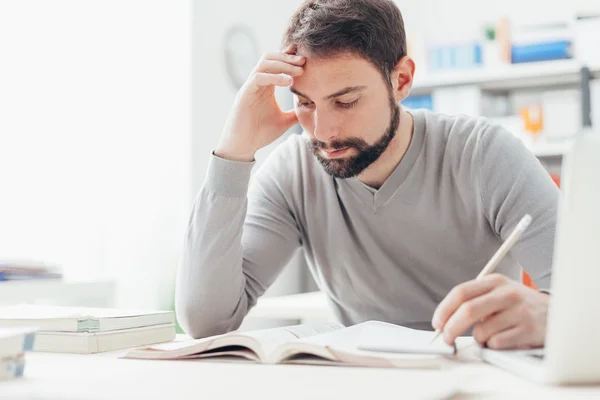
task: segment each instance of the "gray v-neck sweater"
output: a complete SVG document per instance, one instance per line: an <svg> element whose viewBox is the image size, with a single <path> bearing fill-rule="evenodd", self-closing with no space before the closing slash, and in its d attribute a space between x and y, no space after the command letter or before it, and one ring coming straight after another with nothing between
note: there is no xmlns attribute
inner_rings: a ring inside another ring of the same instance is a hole
<svg viewBox="0 0 600 400"><path fill-rule="evenodd" d="M403 159L379 190L370 190L355 178L343 180L329 176L307 147L304 135L294 135L275 149L251 180L252 163L232 162L212 155L205 182L196 199L190 220L177 280L176 307L178 319L186 331L196 338L237 329L250 308L276 278L298 247L304 248L310 271L341 323L349 325L369 320L380 320L419 329L431 329L431 317L436 306L456 284L474 279L526 212L534 221L496 271L520 280L521 267L525 269L540 289L549 288L559 191L539 161L510 133L481 119L462 116L449 116L423 111L410 111L414 118L413 138Z"/></svg>

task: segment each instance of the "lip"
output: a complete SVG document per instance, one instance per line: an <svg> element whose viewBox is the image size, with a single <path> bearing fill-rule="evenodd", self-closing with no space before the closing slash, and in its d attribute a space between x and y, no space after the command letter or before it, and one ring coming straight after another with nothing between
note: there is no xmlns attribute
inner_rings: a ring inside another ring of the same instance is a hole
<svg viewBox="0 0 600 400"><path fill-rule="evenodd" d="M350 148L345 148L343 149L331 151L322 150L323 154L324 152L325 157L332 159L333 158L338 158L342 156L347 152L348 152Z"/></svg>

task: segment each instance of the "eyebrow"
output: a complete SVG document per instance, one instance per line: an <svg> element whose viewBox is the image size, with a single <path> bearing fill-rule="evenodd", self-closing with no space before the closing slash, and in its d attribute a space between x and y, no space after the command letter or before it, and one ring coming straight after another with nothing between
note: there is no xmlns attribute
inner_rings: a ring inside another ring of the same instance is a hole
<svg viewBox="0 0 600 400"><path fill-rule="evenodd" d="M351 93L359 92L365 90L367 86L355 86L351 87L347 87L329 95L323 98L326 99L331 99L345 95ZM292 87L290 90L292 93L310 100L310 98Z"/></svg>

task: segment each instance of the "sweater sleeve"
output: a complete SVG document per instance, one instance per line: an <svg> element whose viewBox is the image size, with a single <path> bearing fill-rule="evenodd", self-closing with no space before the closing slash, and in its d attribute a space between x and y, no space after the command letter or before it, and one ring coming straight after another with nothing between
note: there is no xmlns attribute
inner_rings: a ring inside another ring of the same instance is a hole
<svg viewBox="0 0 600 400"><path fill-rule="evenodd" d="M534 282L539 289L548 289L550 284L558 206L560 191L538 159L525 147L522 141L502 128L495 126L489 126L482 136L480 142L480 192L487 219L491 227L504 241L526 213L532 216L532 223L512 249L512 253Z"/></svg>
<svg viewBox="0 0 600 400"><path fill-rule="evenodd" d="M196 198L190 218L181 262L177 273L176 292L176 311L179 322L188 334L196 338L224 333L238 328L247 313L278 275L300 245L300 234L295 220L285 201L278 185L270 172L277 169L266 163L249 185L253 163L244 163L225 160L212 155L204 184Z"/></svg>

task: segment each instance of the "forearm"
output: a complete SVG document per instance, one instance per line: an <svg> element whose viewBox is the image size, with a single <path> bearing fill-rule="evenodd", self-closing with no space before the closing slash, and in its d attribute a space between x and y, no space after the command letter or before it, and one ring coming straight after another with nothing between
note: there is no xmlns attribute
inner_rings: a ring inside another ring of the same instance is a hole
<svg viewBox="0 0 600 400"><path fill-rule="evenodd" d="M252 163L228 161L211 156L206 181L196 200L190 220L180 267L177 275L176 305L177 317L186 332L195 337L204 337L237 329L250 309L273 282L301 243L299 227L285 195L290 192L285 166L289 161L288 154L284 152L266 160L265 164L253 179L253 184L249 185Z"/></svg>
<svg viewBox="0 0 600 400"><path fill-rule="evenodd" d="M195 337L203 337L226 332L237 328L247 313L248 301L245 291L246 284L242 266L243 262L242 234L247 205L246 198L252 163L239 163L218 159L212 155L205 183L196 199L188 226L181 262L177 273L176 296L176 309L179 322L187 333Z"/></svg>

